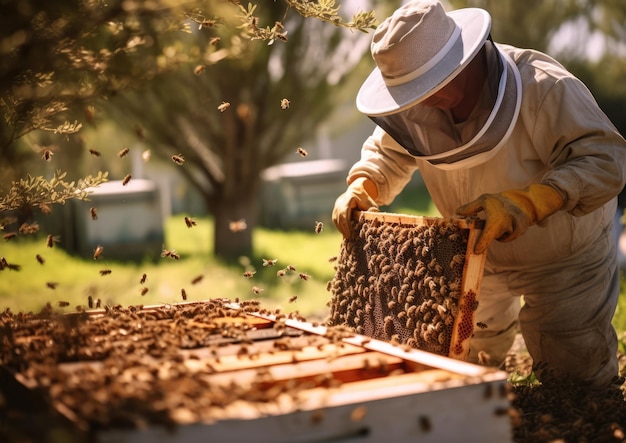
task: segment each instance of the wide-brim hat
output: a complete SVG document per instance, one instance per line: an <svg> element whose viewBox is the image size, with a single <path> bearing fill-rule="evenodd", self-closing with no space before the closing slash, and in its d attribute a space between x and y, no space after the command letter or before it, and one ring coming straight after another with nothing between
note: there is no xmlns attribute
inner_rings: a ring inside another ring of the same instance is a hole
<svg viewBox="0 0 626 443"><path fill-rule="evenodd" d="M477 54L489 35L491 24L491 17L487 11L477 8L467 8L446 12L439 1L412 0L398 9L378 26L374 33L371 45L371 52L377 66L363 83L357 95L356 104L359 111L372 116L393 114L419 103L442 88L454 78Z"/></svg>

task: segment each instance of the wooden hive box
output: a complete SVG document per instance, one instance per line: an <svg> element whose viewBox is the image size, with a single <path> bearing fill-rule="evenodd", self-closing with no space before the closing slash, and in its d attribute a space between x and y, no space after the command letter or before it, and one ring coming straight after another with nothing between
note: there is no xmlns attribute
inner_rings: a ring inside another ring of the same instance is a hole
<svg viewBox="0 0 626 443"><path fill-rule="evenodd" d="M410 349L349 332L304 321L296 315L285 316L260 309L258 305L218 300L168 305L123 308L117 307L69 315L48 312L38 315L2 314L2 388L9 404L27 402L22 420L37 441L50 441L50 435L65 435L68 442L285 442L452 442L457 441L508 442L512 437L506 373L414 349Z"/></svg>
<svg viewBox="0 0 626 443"><path fill-rule="evenodd" d="M473 254L475 242L484 222L477 219L450 219L379 212L357 212L353 238L343 240L334 279L329 286L332 296L329 304L331 309L330 324L349 326L359 333L382 340L395 342L460 360L466 359L469 349L469 342L474 330L474 312L478 306L480 289L486 254Z"/></svg>

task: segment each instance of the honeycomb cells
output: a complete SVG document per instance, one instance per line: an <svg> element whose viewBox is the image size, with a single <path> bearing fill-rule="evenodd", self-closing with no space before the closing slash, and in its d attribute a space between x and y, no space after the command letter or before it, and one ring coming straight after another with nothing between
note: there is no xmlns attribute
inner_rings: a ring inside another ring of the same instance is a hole
<svg viewBox="0 0 626 443"><path fill-rule="evenodd" d="M449 220L437 219L426 225L403 224L363 219L353 223L356 235L343 241L335 268L337 272L328 287L331 293L328 324L349 326L360 333L378 339L388 341L397 340L402 344L442 355L449 355L455 319L459 312L459 304L469 229L462 229ZM473 332L463 327L464 337Z"/></svg>

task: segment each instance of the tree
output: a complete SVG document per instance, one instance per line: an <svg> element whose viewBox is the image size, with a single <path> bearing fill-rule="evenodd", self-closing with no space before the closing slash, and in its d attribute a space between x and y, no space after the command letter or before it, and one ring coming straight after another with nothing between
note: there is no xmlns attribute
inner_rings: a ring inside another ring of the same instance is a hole
<svg viewBox="0 0 626 443"><path fill-rule="evenodd" d="M288 155L295 155L300 143L314 134L317 126L326 119L337 101L339 87L349 81L352 69L363 60L363 55L368 51L370 38L358 33L349 33L321 22L309 20L279 2L266 2L257 9L240 7L240 13L252 27L247 28L243 37L226 13L218 11L223 21L199 30L176 49L189 55L196 54L185 67L132 93L117 97L112 103L124 120L140 125L149 145L160 157L170 161L173 154L185 159L181 171L204 197L207 208L215 220L215 253L228 260L252 253L252 233L257 220L261 172L283 160ZM278 37L260 40L255 28L265 23L271 24L262 29L279 31ZM230 230L230 222L245 218L248 229L241 231Z"/></svg>
<svg viewBox="0 0 626 443"><path fill-rule="evenodd" d="M253 39L269 41L287 39L281 16L270 26L262 26L254 14L256 7L252 2L246 9L236 0L215 2L188 0L182 4L175 0L157 0L149 2L129 0L68 0L60 3L43 0L0 0L0 111L3 117L0 137L0 212L36 203L41 207L64 201L53 198L54 187L42 177L23 178L29 172L23 169L24 159L33 156L17 149L16 141L37 129L70 136L81 129L83 120L89 122L93 119L93 106L98 100L110 98L167 73L189 60L190 55L175 49L181 33L190 31L193 21L203 28L211 28L224 23L221 17L208 11L219 9L229 15L239 10L239 22L230 22L235 29L227 31L234 40L239 33ZM375 19L372 12L358 12L348 23L339 16L335 1L282 0L272 3L272 7L295 12L301 17L312 17L346 28L365 30L373 26ZM66 197L84 195L85 186L96 185L107 178L105 173L76 182L63 181L65 174L59 170L52 185L63 187ZM47 194L45 198L32 199L26 193L39 191ZM43 149L43 157L54 153ZM9 190L3 187L11 183Z"/></svg>

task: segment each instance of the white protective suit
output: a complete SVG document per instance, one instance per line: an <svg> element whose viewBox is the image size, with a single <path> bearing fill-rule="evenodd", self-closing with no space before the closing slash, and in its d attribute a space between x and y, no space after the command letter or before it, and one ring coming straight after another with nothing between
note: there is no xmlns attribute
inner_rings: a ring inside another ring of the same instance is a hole
<svg viewBox="0 0 626 443"><path fill-rule="evenodd" d="M504 45L494 45L486 41L489 82L467 122L455 124L448 112L418 104L385 131L379 125L363 145L361 159L350 169L348 183L363 175L375 182L378 188L377 204L389 204L404 187L415 171L419 169L430 195L443 217L454 217L456 209L484 194L524 188L533 183L552 185L566 202L564 208L528 230L519 238L507 243L494 241L489 248L475 321L487 324L487 329L477 329L471 341L469 360L477 362L479 351L485 351L496 365L502 362L512 343L519 326L534 362L547 365L540 377L569 375L597 386L607 385L618 375L616 335L611 323L619 294L619 275L616 260L616 246L611 230L616 208L616 197L626 182L626 142L597 105L588 89L559 64L545 54ZM504 95L513 117L503 119L492 109ZM395 140L408 135L412 155ZM524 304L520 311L520 298L523 294ZM508 78L503 79L502 71L508 71ZM395 139L388 134L395 130Z"/></svg>

